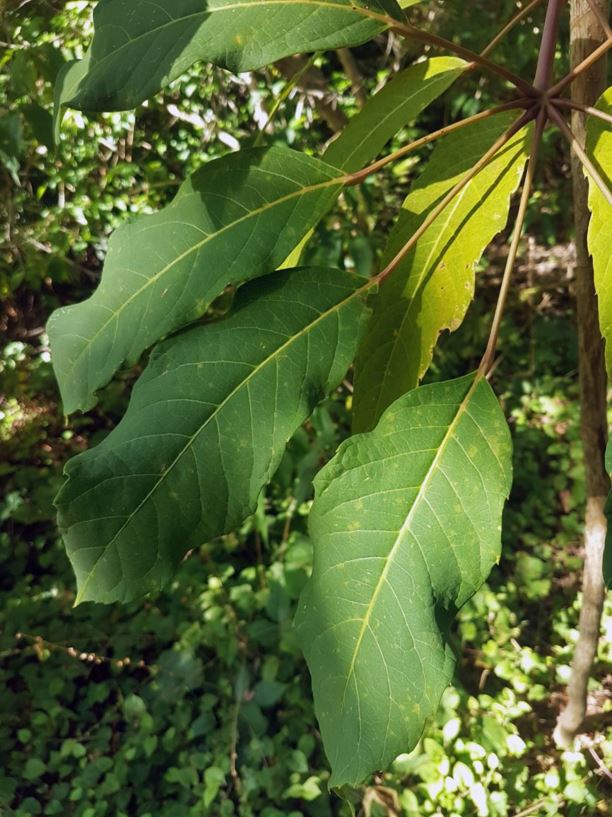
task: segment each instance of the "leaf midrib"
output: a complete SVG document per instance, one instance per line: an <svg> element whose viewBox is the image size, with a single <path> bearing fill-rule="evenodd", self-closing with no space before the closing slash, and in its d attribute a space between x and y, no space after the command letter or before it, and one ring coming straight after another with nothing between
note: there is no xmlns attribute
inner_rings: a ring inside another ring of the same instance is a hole
<svg viewBox="0 0 612 817"><path fill-rule="evenodd" d="M343 300L322 312L318 317L289 338L256 366L244 379L240 381L190 437L173 461L163 473L105 546L93 565L85 582L77 593L76 604L81 602L101 560L134 517L157 490L182 457L191 447L199 435L237 393L244 387L263 369L283 353L295 342L311 331L321 322L364 293L372 285L368 283L350 292Z"/></svg>
<svg viewBox="0 0 612 817"><path fill-rule="evenodd" d="M132 46L137 42L148 37L155 36L165 29L185 22L193 18L206 17L218 13L244 8L251 8L255 6L278 5L284 6L293 5L316 6L344 11L345 13L352 12L371 19L376 20L388 26L396 22L390 17L380 12L375 12L365 8L349 4L335 3L328 0L255 0L255 2L239 2L225 6L201 11L178 18L173 19L131 39L106 55L93 66L89 73L90 77L102 71L106 61L116 57L123 50ZM74 96L78 96L78 90Z"/></svg>
<svg viewBox="0 0 612 817"><path fill-rule="evenodd" d="M372 597L365 614L352 656L343 695L341 708L343 709L348 687L353 675L363 639L369 627L370 620L377 603L379 595L384 585L398 550L403 544L404 535L409 529L415 510L425 495L426 490L453 435L459 421L465 412L473 394L481 381L482 375L477 373L471 386L458 408L455 416L441 442L403 524L399 531L394 543L385 559L385 564L375 587ZM416 537L414 537L423 557L424 562L427 568L427 560Z"/></svg>

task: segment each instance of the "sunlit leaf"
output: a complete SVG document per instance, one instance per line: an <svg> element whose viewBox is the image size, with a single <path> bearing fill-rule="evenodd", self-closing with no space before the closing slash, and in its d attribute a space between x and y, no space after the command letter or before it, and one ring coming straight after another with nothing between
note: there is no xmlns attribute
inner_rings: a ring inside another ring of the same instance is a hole
<svg viewBox="0 0 612 817"><path fill-rule="evenodd" d="M419 388L401 397L384 414L374 431L350 438L315 480L316 496L309 522L315 550L313 575L302 596L297 617L298 634L312 675L316 711L332 772L331 786L354 785L376 770L386 768L397 754L410 751L419 739L426 719L436 711L442 692L451 679L454 661L447 637L449 624L456 612L481 585L499 557L502 508L511 484L511 445L506 421L487 380L471 375L458 380Z"/></svg>
<svg viewBox="0 0 612 817"><path fill-rule="evenodd" d="M606 342L606 363L609 375L612 375L612 209L597 186L589 177L589 207L591 211L591 217L588 235L588 242L593 261L601 330ZM595 161L612 190L612 130L609 124L595 117L589 117L587 131L587 150ZM612 114L612 87L603 94L597 105L603 111Z"/></svg>
<svg viewBox="0 0 612 817"><path fill-rule="evenodd" d="M273 275L245 286L238 293L234 312L227 319L190 329L155 348L146 370L135 387L125 418L101 444L71 460L66 467L67 480L58 497L59 523L78 581L78 600L111 601L128 599L164 584L188 549L236 528L256 507L259 494L280 463L286 442L325 394L341 380L355 353L364 307L358 293L365 279L339 270L304 269Z"/></svg>
<svg viewBox="0 0 612 817"><path fill-rule="evenodd" d="M364 107L349 122L338 138L333 141L324 154L325 160L336 167L352 172L359 170L375 157L392 137L403 127L414 120L432 101L440 96L465 70L467 62L454 57L434 57L411 66L398 74L381 90L370 98Z"/></svg>
<svg viewBox="0 0 612 817"><path fill-rule="evenodd" d="M172 331L201 316L228 284L237 284L272 271L335 201L342 186L340 171L316 159L284 148L245 150L208 163L185 182L171 205L154 215L141 216L117 230L111 238L100 286L86 302L56 310L48 324L54 369L60 386L65 413L89 409L95 402L95 391L107 383L123 362L134 362L144 350Z"/></svg>
<svg viewBox="0 0 612 817"><path fill-rule="evenodd" d="M354 428L359 431L372 428L386 407L402 394L416 386L430 364L434 347L441 331L458 329L474 294L475 268L485 248L506 223L512 194L518 186L528 154L530 127L520 131L500 153L464 189L423 235L414 248L382 286L374 305L372 317L357 358L354 405ZM516 117L516 113L498 115L455 132L442 140L404 203L398 222L391 235L383 263L392 259L438 203L491 146Z"/></svg>

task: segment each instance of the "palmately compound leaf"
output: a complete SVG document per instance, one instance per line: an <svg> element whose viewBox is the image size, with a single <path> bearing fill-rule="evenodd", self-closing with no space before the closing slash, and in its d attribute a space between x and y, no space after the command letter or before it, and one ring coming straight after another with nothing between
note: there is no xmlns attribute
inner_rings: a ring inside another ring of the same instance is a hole
<svg viewBox="0 0 612 817"><path fill-rule="evenodd" d="M530 128L525 128L472 180L424 234L410 253L382 285L373 305L373 313L357 357L354 402L354 429L361 432L373 427L383 412L398 396L415 387L429 366L438 336L443 329L456 330L461 323L474 294L476 266L485 248L506 223L512 195L520 182L529 151ZM398 222L391 234L383 263L391 260L439 202L485 153L516 117L516 113L504 113L476 123L445 137L437 146L426 168L404 203Z"/></svg>
<svg viewBox="0 0 612 817"><path fill-rule="evenodd" d="M339 270L304 269L272 275L242 287L237 294L234 312L224 320L191 328L159 345L134 389L126 415L113 432L99 445L69 461L65 470L67 481L58 495L59 524L78 581L78 601L121 602L164 584L188 549L236 528L255 510L259 494L278 466L286 443L324 395L340 382L354 356L365 307L359 293L365 279Z"/></svg>
<svg viewBox="0 0 612 817"><path fill-rule="evenodd" d="M84 59L68 66L57 80L56 113L64 106L93 111L107 111L133 108L178 77L199 60L216 64L236 72L256 69L294 53L333 49L362 43L389 27L389 17L402 19L402 12L394 0L243 0L100 0L94 12L95 33L91 46Z"/></svg>
<svg viewBox="0 0 612 817"><path fill-rule="evenodd" d="M446 635L453 616L481 585L500 556L501 513L511 485L511 440L499 403L485 379L472 375L457 380L423 387L407 393L387 409L374 431L349 438L315 480L316 496L310 517L310 531L314 546L314 570L300 601L296 624L312 677L316 712L332 772L331 786L357 785L375 770L384 769L401 752L410 752L419 739L426 719L435 712L444 689L451 679L454 662Z"/></svg>
<svg viewBox="0 0 612 817"><path fill-rule="evenodd" d="M92 296L83 303L58 309L48 323L54 369L58 380L66 413L92 408L96 400L95 392L107 383L122 364L135 362L143 351L168 334L201 316L228 284L238 284L273 271L316 222L330 209L342 188L342 172L323 162L286 148L249 149L212 161L191 176L182 186L173 203L156 214L142 216L116 230L110 241L101 282Z"/></svg>
<svg viewBox="0 0 612 817"><path fill-rule="evenodd" d="M606 362L608 373L612 378L612 209L597 186L589 177L589 206L591 214L588 236L588 245L593 259L595 282L598 298L599 315L602 334L606 342ZM607 123L595 117L589 117L587 128L587 151L594 160L610 187L612 187L612 131ZM608 88L599 101L596 106L605 112L612 114L612 88Z"/></svg>
<svg viewBox="0 0 612 817"><path fill-rule="evenodd" d="M368 100L362 110L352 117L340 135L329 146L324 155L325 160L334 166L352 172L360 170L370 161L375 158L389 140L403 127L414 120L430 103L441 95L466 69L468 63L456 57L435 57L417 63L400 72L382 89Z"/></svg>

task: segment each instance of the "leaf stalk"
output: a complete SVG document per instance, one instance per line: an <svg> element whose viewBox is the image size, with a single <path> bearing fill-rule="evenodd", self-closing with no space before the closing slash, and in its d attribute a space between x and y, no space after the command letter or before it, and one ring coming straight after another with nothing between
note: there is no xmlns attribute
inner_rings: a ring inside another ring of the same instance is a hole
<svg viewBox="0 0 612 817"><path fill-rule="evenodd" d="M512 30L536 8L544 1L542 0L531 0L531 2L513 17L508 22L491 41L480 54L481 57L487 57L505 37Z"/></svg>
<svg viewBox="0 0 612 817"><path fill-rule="evenodd" d="M546 96L549 99L557 97L564 88L570 84L579 76L605 55L612 46L612 37L610 37L596 49L584 60L576 66L564 77L547 91Z"/></svg>
<svg viewBox="0 0 612 817"><path fill-rule="evenodd" d="M539 92L546 92L550 86L552 81L554 63L560 17L566 0L549 0L543 32L535 78L533 85Z"/></svg>
<svg viewBox="0 0 612 817"><path fill-rule="evenodd" d="M586 115L598 118L612 125L612 115L598 108L591 106L582 104L573 100L562 98L556 98L550 101L551 105L556 108L560 107L578 111Z"/></svg>
<svg viewBox="0 0 612 817"><path fill-rule="evenodd" d="M397 267L412 249L424 233L470 182L524 126L535 118L538 106L534 105L514 122L470 170L449 192L431 212L403 247L383 270L373 280L382 283Z"/></svg>
<svg viewBox="0 0 612 817"><path fill-rule="evenodd" d="M558 127L562 134L568 142L571 148L595 183L611 207L612 205L612 193L596 167L580 144L578 140L569 126L558 111L552 104L548 103L546 107L548 114Z"/></svg>
<svg viewBox="0 0 612 817"><path fill-rule="evenodd" d="M539 97L538 91L531 85L519 76L487 58L460 45L434 34L416 28L407 23L403 24L386 18L387 22L391 23L390 30L394 31L404 37L410 39L425 43L452 53L470 62L470 68L478 66L483 68L512 84L528 97Z"/></svg>
<svg viewBox="0 0 612 817"><path fill-rule="evenodd" d="M546 109L542 108L538 113L536 126L526 170L524 183L512 241L505 268L495 313L486 349L478 370L482 375L486 376L493 366L498 338L510 288L511 281L525 222L530 197L532 190L539 149L547 120Z"/></svg>
<svg viewBox="0 0 612 817"><path fill-rule="evenodd" d="M443 127L438 130L424 136L373 163L367 167L348 176L346 183L348 187L360 184L368 177L391 163L396 161L416 150L462 128L488 118L502 112L523 108L533 104L533 100L528 98L518 98L490 109L483 111L459 121Z"/></svg>

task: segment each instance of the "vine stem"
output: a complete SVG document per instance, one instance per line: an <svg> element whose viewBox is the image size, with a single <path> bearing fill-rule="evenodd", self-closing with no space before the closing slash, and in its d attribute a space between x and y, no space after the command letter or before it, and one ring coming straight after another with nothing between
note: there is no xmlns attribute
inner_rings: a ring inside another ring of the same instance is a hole
<svg viewBox="0 0 612 817"><path fill-rule="evenodd" d="M565 4L566 0L549 0L544 26L535 78L533 85L539 91L544 92L548 90L551 84L556 50L558 30L561 13Z"/></svg>
<svg viewBox="0 0 612 817"><path fill-rule="evenodd" d="M381 284L396 268L412 249L426 231L455 198L469 183L525 125L534 119L537 106L533 107L518 118L469 171L449 192L431 212L403 247L383 270L372 280Z"/></svg>
<svg viewBox="0 0 612 817"><path fill-rule="evenodd" d="M481 57L487 57L497 46L510 31L511 31L537 7L544 1L542 0L532 0L528 5L512 18L508 22L480 54Z"/></svg>
<svg viewBox="0 0 612 817"><path fill-rule="evenodd" d="M566 86L570 84L580 75L605 55L612 46L612 37L610 37L596 49L584 60L576 66L563 78L549 89L546 96L551 99L557 96Z"/></svg>
<svg viewBox="0 0 612 817"><path fill-rule="evenodd" d="M346 184L350 186L360 184L366 178L391 163L436 140L460 129L505 111L514 110L525 107L532 101L528 98L518 98L493 108L483 111L452 124L448 125L421 138L405 146L375 162L367 167L348 176Z"/></svg>
<svg viewBox="0 0 612 817"><path fill-rule="evenodd" d="M576 138L574 134L561 115L552 104L547 103L546 108L550 117L555 123L570 145L571 148L593 180L609 204L612 206L612 194L605 181Z"/></svg>
<svg viewBox="0 0 612 817"><path fill-rule="evenodd" d="M612 38L612 29L609 24L600 7L595 0L586 0L594 16L597 20L608 38Z"/></svg>
<svg viewBox="0 0 612 817"><path fill-rule="evenodd" d="M579 111L587 115L598 118L612 125L612 115L595 107L582 104L573 100L562 98L556 98L550 101L554 107L562 107Z"/></svg>
<svg viewBox="0 0 612 817"><path fill-rule="evenodd" d="M538 153L547 120L546 109L541 109L538 116L527 165L522 193L513 236L505 268L495 313L486 349L478 370L481 376L486 376L490 371L493 365L500 328L509 292L513 272L523 232L527 210L533 186Z"/></svg>

